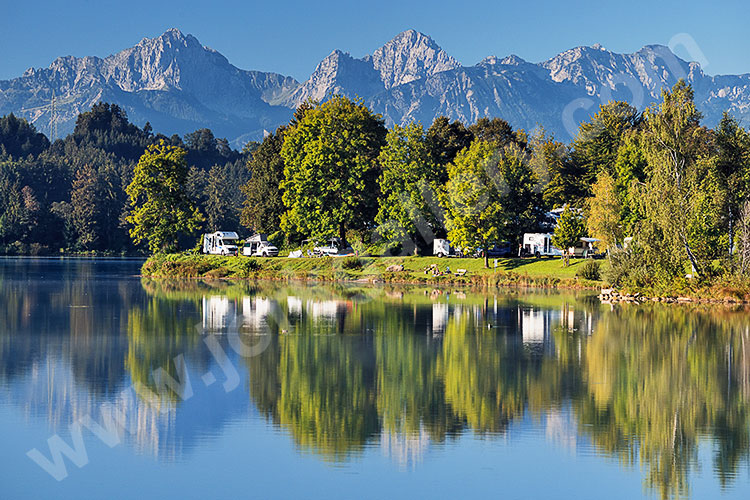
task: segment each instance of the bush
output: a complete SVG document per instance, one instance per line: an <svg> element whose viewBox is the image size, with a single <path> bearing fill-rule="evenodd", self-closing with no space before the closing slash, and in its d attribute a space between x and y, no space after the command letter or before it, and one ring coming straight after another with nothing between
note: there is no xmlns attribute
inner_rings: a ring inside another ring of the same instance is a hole
<svg viewBox="0 0 750 500"><path fill-rule="evenodd" d="M362 269L364 265L362 261L358 257L354 256L345 257L341 265L343 269L350 270L358 270Z"/></svg>
<svg viewBox="0 0 750 500"><path fill-rule="evenodd" d="M600 271L601 263L590 259L586 259L580 266L577 270L576 275L580 278L588 280L597 281L601 279Z"/></svg>
<svg viewBox="0 0 750 500"><path fill-rule="evenodd" d="M653 281L652 272L649 268L644 259L643 254L637 247L634 246L625 250L615 250L610 252L610 264L607 268L605 276L606 281L611 285L617 287L628 287L636 289L642 289L651 285Z"/></svg>
<svg viewBox="0 0 750 500"><path fill-rule="evenodd" d="M254 258L239 258L243 260L237 263L236 267L238 276L242 278L249 278L253 273L258 271L261 267L260 263Z"/></svg>

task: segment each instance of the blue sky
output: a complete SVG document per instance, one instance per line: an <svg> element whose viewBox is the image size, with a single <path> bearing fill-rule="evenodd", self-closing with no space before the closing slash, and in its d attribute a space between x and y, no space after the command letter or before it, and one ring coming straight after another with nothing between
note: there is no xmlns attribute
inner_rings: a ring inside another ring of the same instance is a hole
<svg viewBox="0 0 750 500"><path fill-rule="evenodd" d="M46 67L57 55L105 56L136 44L141 38L157 36L172 26L196 36L202 43L219 51L239 68L273 71L305 80L321 59L337 47L358 57L368 54L403 30L414 28L427 34L464 65L472 65L488 55L502 56L513 53L535 63L571 47L599 43L616 52L632 52L647 44L688 41L675 50L682 58L706 60L708 74L750 73L750 31L747 27L750 11L750 3L734 0L710 2L694 1L635 0L615 2L580 0L566 1L422 1L418 2L383 0L377 2L280 0L259 2L239 1L184 0L179 2L90 0L44 1L0 0L0 80L18 76L28 67ZM701 52L684 49L694 44Z"/></svg>

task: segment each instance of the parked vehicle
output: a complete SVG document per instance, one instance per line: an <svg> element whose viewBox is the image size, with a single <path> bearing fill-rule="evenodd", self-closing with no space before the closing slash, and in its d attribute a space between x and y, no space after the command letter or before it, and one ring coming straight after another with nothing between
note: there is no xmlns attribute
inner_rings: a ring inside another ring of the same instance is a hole
<svg viewBox="0 0 750 500"><path fill-rule="evenodd" d="M454 250L451 246L449 240L445 239L433 239L433 255L439 257L446 257L454 254Z"/></svg>
<svg viewBox="0 0 750 500"><path fill-rule="evenodd" d="M552 233L524 233L523 242L519 256L533 256L537 257L546 256L563 256L565 252L551 244ZM595 238L583 237L574 246L567 249L568 256L581 258L594 257L601 255L595 243L601 241Z"/></svg>
<svg viewBox="0 0 750 500"><path fill-rule="evenodd" d="M533 256L537 257L546 256L563 256L563 251L552 245L551 241L552 233L525 233L523 236L523 241L519 256Z"/></svg>
<svg viewBox="0 0 750 500"><path fill-rule="evenodd" d="M354 255L354 251L353 248L340 238L334 237L327 241L324 245L316 246L314 247L313 252L316 256L345 256Z"/></svg>
<svg viewBox="0 0 750 500"><path fill-rule="evenodd" d="M279 253L278 248L267 241L267 235L260 233L258 233L247 239L241 253L246 256L265 257L276 257Z"/></svg>
<svg viewBox="0 0 750 500"><path fill-rule="evenodd" d="M568 250L572 252L570 255L574 257L593 258L604 256L599 250L595 244L601 240L596 238L584 237L572 248Z"/></svg>
<svg viewBox="0 0 750 500"><path fill-rule="evenodd" d="M218 231L217 232L203 235L203 254L226 255L236 255L238 252L238 248L239 238L236 232Z"/></svg>
<svg viewBox="0 0 750 500"><path fill-rule="evenodd" d="M493 246L487 249L487 256L492 258L503 257L512 257L514 253L510 242L505 241L501 242L495 242ZM480 254L482 253L480 250Z"/></svg>

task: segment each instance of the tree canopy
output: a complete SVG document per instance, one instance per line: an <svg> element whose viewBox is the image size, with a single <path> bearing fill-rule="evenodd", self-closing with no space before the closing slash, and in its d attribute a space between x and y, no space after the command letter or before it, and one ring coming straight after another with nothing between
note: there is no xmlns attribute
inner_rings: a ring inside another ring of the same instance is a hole
<svg viewBox="0 0 750 500"><path fill-rule="evenodd" d="M183 149L167 145L163 140L149 147L139 161L135 169L133 179L126 190L130 200L131 213L127 216L127 220L131 225L130 234L136 244L146 243L152 252L172 251L178 249L181 236L193 234L200 228L203 218L186 193L185 185L187 180L188 168L185 159L186 153Z"/></svg>
<svg viewBox="0 0 750 500"><path fill-rule="evenodd" d="M381 117L374 114L363 104L341 96L335 97L306 111L299 121L285 132L281 155L285 163L283 189L283 200L287 209L282 217L281 226L288 233L322 237L338 236L345 240L348 229L365 229L370 226L377 210L378 191L375 186L378 174L377 158L385 139L386 131Z"/></svg>

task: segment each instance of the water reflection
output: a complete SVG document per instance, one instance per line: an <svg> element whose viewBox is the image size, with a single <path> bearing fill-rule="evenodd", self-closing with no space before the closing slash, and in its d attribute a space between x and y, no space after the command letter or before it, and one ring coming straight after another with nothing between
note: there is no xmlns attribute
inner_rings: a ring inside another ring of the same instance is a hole
<svg viewBox="0 0 750 500"><path fill-rule="evenodd" d="M692 476L709 467L723 487L730 487L741 468L747 467L750 444L750 324L747 313L652 306L606 310L588 295L542 293L524 294L426 290L422 288L371 288L208 282L185 283L151 280L109 280L79 266L70 272L81 279L40 280L45 266L9 278L6 271L0 272L0 398L60 432L83 414L98 415L102 407L117 409L133 430L127 441L137 450L173 460L190 453L203 439L219 436L226 424L261 417L284 431L302 451L332 462L348 461L375 446L403 468L417 468L434 447L463 439L467 435L492 441L525 432L539 432L553 445L575 453L590 451L619 460L625 468L643 469L644 485L663 498L689 495ZM267 335L268 345L259 356L243 357L232 350L229 339L233 331L246 338ZM226 391L231 375L207 347L207 338L216 340L236 370L238 382ZM190 397L181 397L163 381L191 381ZM712 463L701 463L700 447L712 449Z"/></svg>

